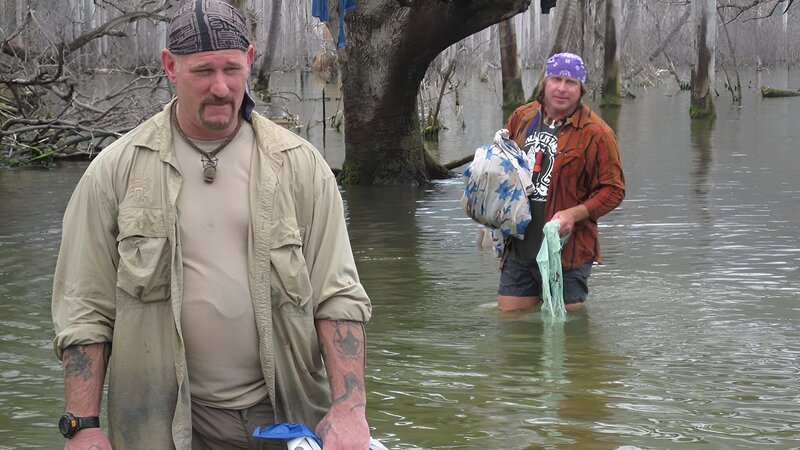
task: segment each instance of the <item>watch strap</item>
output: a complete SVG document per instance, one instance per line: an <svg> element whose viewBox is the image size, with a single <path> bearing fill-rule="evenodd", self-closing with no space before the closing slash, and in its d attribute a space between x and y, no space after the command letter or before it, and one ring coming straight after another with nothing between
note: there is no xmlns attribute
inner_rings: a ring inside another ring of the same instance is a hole
<svg viewBox="0 0 800 450"><path fill-rule="evenodd" d="M68 412L63 414L59 422L59 429L63 436L68 439L72 438L76 433L84 429L91 428L99 428L100 424L99 417L77 417Z"/></svg>
<svg viewBox="0 0 800 450"><path fill-rule="evenodd" d="M79 430L89 428L99 428L100 424L99 417L76 417L78 423L77 427Z"/></svg>

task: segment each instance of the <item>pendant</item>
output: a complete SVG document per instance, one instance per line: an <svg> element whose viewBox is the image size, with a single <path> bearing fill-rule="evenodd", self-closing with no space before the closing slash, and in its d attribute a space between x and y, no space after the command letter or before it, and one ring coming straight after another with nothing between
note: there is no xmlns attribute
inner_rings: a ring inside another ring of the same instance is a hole
<svg viewBox="0 0 800 450"><path fill-rule="evenodd" d="M211 165L207 165L203 170L203 178L206 183L212 183L214 180L216 172L216 167Z"/></svg>
<svg viewBox="0 0 800 450"><path fill-rule="evenodd" d="M218 160L215 156L205 155L201 160L203 167L203 178L206 183L213 183L216 173L217 169L216 168Z"/></svg>

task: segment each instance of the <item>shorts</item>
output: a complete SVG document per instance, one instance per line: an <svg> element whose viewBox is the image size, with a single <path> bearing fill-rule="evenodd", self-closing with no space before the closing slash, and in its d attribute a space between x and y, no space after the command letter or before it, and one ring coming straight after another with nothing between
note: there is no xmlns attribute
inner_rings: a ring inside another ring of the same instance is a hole
<svg viewBox="0 0 800 450"><path fill-rule="evenodd" d="M542 297L542 278L538 266L535 262L531 263L523 263L509 256L505 260L501 274L498 292L501 296ZM564 304L584 303L588 294L588 280L592 266L591 262L562 273L564 290L563 294Z"/></svg>

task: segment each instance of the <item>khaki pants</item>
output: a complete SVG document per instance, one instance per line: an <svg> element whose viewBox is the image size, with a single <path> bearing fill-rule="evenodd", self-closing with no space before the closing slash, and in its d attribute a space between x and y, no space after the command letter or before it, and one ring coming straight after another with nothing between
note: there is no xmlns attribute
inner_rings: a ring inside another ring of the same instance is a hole
<svg viewBox="0 0 800 450"><path fill-rule="evenodd" d="M219 450L236 449L259 450L286 450L286 444L275 440L270 440L253 437L252 435L256 427L264 428L274 424L274 413L270 400L267 398L255 406L242 410L220 409L202 405L192 402L192 450Z"/></svg>

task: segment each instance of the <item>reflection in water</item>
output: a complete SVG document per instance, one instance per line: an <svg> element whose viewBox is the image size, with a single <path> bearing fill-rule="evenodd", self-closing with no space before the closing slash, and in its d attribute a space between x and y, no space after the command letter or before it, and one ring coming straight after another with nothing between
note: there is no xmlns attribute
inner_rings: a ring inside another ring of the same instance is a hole
<svg viewBox="0 0 800 450"><path fill-rule="evenodd" d="M614 414L610 404L614 401L612 391L624 376L627 364L623 358L608 352L594 335L589 312L585 310L568 316L567 322L543 320L538 311L532 313L524 320L503 323L503 332L499 337L501 343L517 340L517 351L507 354L508 363L516 368L522 376L517 380L508 380L514 384L522 384L523 394L520 398L520 432L512 435L516 444L512 448L539 448L554 444L561 448L616 448L624 443L611 434L604 433L598 425L609 421Z"/></svg>
<svg viewBox="0 0 800 450"><path fill-rule="evenodd" d="M795 448L800 437L800 372L796 369L800 351L800 252L797 245L800 186L797 181L800 103L792 99L760 99L755 91L745 93L744 108L733 108L721 96L713 125L688 120L688 93L650 92L602 114L618 134L628 187L623 205L600 221L605 265L593 267L587 310L569 316L562 325L545 323L537 310L510 319L496 312L495 299L499 273L495 256L474 246L477 225L466 218L459 205L462 185L456 178L417 189L344 187L351 241L362 278L373 302L374 318L368 325L367 387L369 420L374 435L392 449L573 449L650 448L664 449ZM63 208L85 165L62 164L55 170L0 170L0 448L58 448L64 444L53 423L63 409L60 367L52 354L49 298ZM471 154L502 122L497 92L488 84L473 82L462 92L464 129L451 126L441 134L438 152L446 162ZM324 153L333 167L343 159L341 134L328 128ZM320 84L287 74L288 91L320 96ZM319 100L302 104L302 119L322 116ZM321 127L312 125L307 137L321 147ZM336 110L336 100L329 101L327 111Z"/></svg>
<svg viewBox="0 0 800 450"><path fill-rule="evenodd" d="M709 174L713 160L712 150L713 140L713 132L714 124L712 119L691 120L691 145L696 154L692 166L690 173L690 179L693 184L691 191L693 195L691 203L699 206L708 216ZM702 224L705 225L710 225L710 221Z"/></svg>
<svg viewBox="0 0 800 450"><path fill-rule="evenodd" d="M696 245L697 250L705 254L713 244L714 217L711 210L712 206L709 197L711 188L710 183L710 172L713 159L712 151L713 140L714 118L690 120L690 126L691 136L690 141L691 147L694 152L694 156L688 178L690 187L688 199L688 204L693 220L698 223L693 234L693 241ZM696 268L702 271L702 266Z"/></svg>
<svg viewBox="0 0 800 450"><path fill-rule="evenodd" d="M615 133L615 134L619 135L620 129L621 124L620 123L621 112L622 108L618 106L607 106L599 109L600 114L603 119L611 128Z"/></svg>

